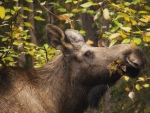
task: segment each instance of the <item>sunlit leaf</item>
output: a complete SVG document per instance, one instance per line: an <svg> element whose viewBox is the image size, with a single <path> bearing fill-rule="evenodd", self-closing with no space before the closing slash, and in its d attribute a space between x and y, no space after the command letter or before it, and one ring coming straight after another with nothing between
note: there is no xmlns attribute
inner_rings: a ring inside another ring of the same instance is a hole
<svg viewBox="0 0 150 113"><path fill-rule="evenodd" d="M131 27L121 27L121 29L127 32L130 32L131 31Z"/></svg>
<svg viewBox="0 0 150 113"><path fill-rule="evenodd" d="M143 7L147 10L150 10L150 6L146 5Z"/></svg>
<svg viewBox="0 0 150 113"><path fill-rule="evenodd" d="M61 8L56 9L61 12L66 12L67 10L66 9L61 7Z"/></svg>
<svg viewBox="0 0 150 113"><path fill-rule="evenodd" d="M42 2L39 4L42 5L42 6L46 4L46 1Z"/></svg>
<svg viewBox="0 0 150 113"><path fill-rule="evenodd" d="M0 6L0 17L2 20L5 16L5 8L2 6Z"/></svg>
<svg viewBox="0 0 150 113"><path fill-rule="evenodd" d="M138 0L132 0L132 3L135 5L140 1Z"/></svg>
<svg viewBox="0 0 150 113"><path fill-rule="evenodd" d="M72 10L73 13L77 13L81 10L79 9L75 9L77 8L73 9Z"/></svg>
<svg viewBox="0 0 150 113"><path fill-rule="evenodd" d="M109 47L113 46L117 41L117 39L113 39L110 43Z"/></svg>
<svg viewBox="0 0 150 113"><path fill-rule="evenodd" d="M6 15L4 19L5 20L7 20L11 18L11 16L10 15Z"/></svg>
<svg viewBox="0 0 150 113"><path fill-rule="evenodd" d="M83 30L78 31L84 36L86 35L86 32ZM90 45L92 45L91 43Z"/></svg>
<svg viewBox="0 0 150 113"><path fill-rule="evenodd" d="M140 90L140 85L138 84L136 84L135 87L137 90Z"/></svg>
<svg viewBox="0 0 150 113"><path fill-rule="evenodd" d="M130 19L132 24L133 25L137 25L137 23L134 19Z"/></svg>
<svg viewBox="0 0 150 113"><path fill-rule="evenodd" d="M106 7L103 11L103 15L104 19L108 20L109 19L110 19L109 11Z"/></svg>
<svg viewBox="0 0 150 113"><path fill-rule="evenodd" d="M142 77L138 77L138 81L144 81L146 80Z"/></svg>
<svg viewBox="0 0 150 113"><path fill-rule="evenodd" d="M23 7L23 10L31 12L34 10L27 8L29 7Z"/></svg>
<svg viewBox="0 0 150 113"><path fill-rule="evenodd" d="M146 11L140 11L137 13L142 14L148 14L148 12Z"/></svg>
<svg viewBox="0 0 150 113"><path fill-rule="evenodd" d="M122 27L124 25L115 20L114 22L117 26Z"/></svg>
<svg viewBox="0 0 150 113"><path fill-rule="evenodd" d="M128 15L125 13L121 13L121 14L126 21L129 21L130 20L129 15Z"/></svg>
<svg viewBox="0 0 150 113"><path fill-rule="evenodd" d="M131 3L127 2L125 2L124 5L127 6L131 5Z"/></svg>
<svg viewBox="0 0 150 113"><path fill-rule="evenodd" d="M114 32L119 29L119 26L116 26L112 28L111 31L112 32Z"/></svg>
<svg viewBox="0 0 150 113"><path fill-rule="evenodd" d="M33 0L25 0L28 2L33 2Z"/></svg>
<svg viewBox="0 0 150 113"><path fill-rule="evenodd" d="M40 13L41 14L42 14L42 10L37 10L36 12Z"/></svg>
<svg viewBox="0 0 150 113"><path fill-rule="evenodd" d="M54 4L52 5L59 7L60 5L58 3L54 2L50 2L50 4Z"/></svg>
<svg viewBox="0 0 150 113"><path fill-rule="evenodd" d="M122 37L125 38L127 37L127 33L124 33L121 29L119 32Z"/></svg>
<svg viewBox="0 0 150 113"><path fill-rule="evenodd" d="M9 40L7 39L9 38L6 37L2 38L2 42Z"/></svg>
<svg viewBox="0 0 150 113"><path fill-rule="evenodd" d="M33 26L28 22L24 22L24 26L31 27Z"/></svg>
<svg viewBox="0 0 150 113"><path fill-rule="evenodd" d="M85 3L80 5L81 7L86 8L87 8L93 5L93 2L87 2Z"/></svg>
<svg viewBox="0 0 150 113"><path fill-rule="evenodd" d="M139 38L133 37L133 41L138 45L141 44L141 39Z"/></svg>
<svg viewBox="0 0 150 113"><path fill-rule="evenodd" d="M46 20L39 16L34 16L34 20L35 19L39 21L44 21Z"/></svg>
<svg viewBox="0 0 150 113"><path fill-rule="evenodd" d="M129 44L130 43L130 39L125 39L120 43L125 44Z"/></svg>
<svg viewBox="0 0 150 113"><path fill-rule="evenodd" d="M98 11L94 17L94 21L97 20L101 13L99 12Z"/></svg>
<svg viewBox="0 0 150 113"><path fill-rule="evenodd" d="M20 7L18 7L14 6L13 9L14 7L14 11L18 11L22 8Z"/></svg>
<svg viewBox="0 0 150 113"><path fill-rule="evenodd" d="M73 2L72 1L72 0L66 0L65 3Z"/></svg>
<svg viewBox="0 0 150 113"><path fill-rule="evenodd" d="M88 39L89 40L85 43L91 45L94 43L93 41Z"/></svg>
<svg viewBox="0 0 150 113"><path fill-rule="evenodd" d="M76 4L79 2L74 0L73 3Z"/></svg>
<svg viewBox="0 0 150 113"><path fill-rule="evenodd" d="M111 34L109 37L110 40L112 40L120 36L120 33L113 33L115 34Z"/></svg>
<svg viewBox="0 0 150 113"><path fill-rule="evenodd" d="M149 84L145 84L142 86L146 88L150 87L150 85Z"/></svg>
<svg viewBox="0 0 150 113"><path fill-rule="evenodd" d="M124 76L124 79L127 81L129 81L130 77L126 76Z"/></svg>

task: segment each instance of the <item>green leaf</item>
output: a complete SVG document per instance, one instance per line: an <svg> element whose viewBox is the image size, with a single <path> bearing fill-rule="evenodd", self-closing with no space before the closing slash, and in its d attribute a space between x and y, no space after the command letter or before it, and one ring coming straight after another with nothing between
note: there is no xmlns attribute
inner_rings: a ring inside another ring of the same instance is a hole
<svg viewBox="0 0 150 113"><path fill-rule="evenodd" d="M146 5L143 7L147 10L150 10L150 7L147 5Z"/></svg>
<svg viewBox="0 0 150 113"><path fill-rule="evenodd" d="M114 22L117 26L122 27L124 25L115 20Z"/></svg>
<svg viewBox="0 0 150 113"><path fill-rule="evenodd" d="M60 8L56 9L59 10L60 12L64 12L68 11L64 8Z"/></svg>
<svg viewBox="0 0 150 113"><path fill-rule="evenodd" d="M2 42L9 40L7 39L9 38L6 37L2 38Z"/></svg>
<svg viewBox="0 0 150 113"><path fill-rule="evenodd" d="M122 42L122 44L129 44L130 43L130 39L124 39Z"/></svg>
<svg viewBox="0 0 150 113"><path fill-rule="evenodd" d="M53 2L49 3L55 6L59 7L61 6L57 3Z"/></svg>
<svg viewBox="0 0 150 113"><path fill-rule="evenodd" d="M35 12L42 14L42 10L38 10Z"/></svg>
<svg viewBox="0 0 150 113"><path fill-rule="evenodd" d="M148 14L148 12L146 11L140 11L137 13L142 14Z"/></svg>
<svg viewBox="0 0 150 113"><path fill-rule="evenodd" d="M10 15L6 15L4 19L5 20L7 20L11 18L11 16Z"/></svg>
<svg viewBox="0 0 150 113"><path fill-rule="evenodd" d="M138 0L132 0L132 3L135 5L140 1Z"/></svg>
<svg viewBox="0 0 150 113"><path fill-rule="evenodd" d="M119 26L116 26L112 28L111 31L112 32L114 32L119 29Z"/></svg>
<svg viewBox="0 0 150 113"><path fill-rule="evenodd" d="M23 10L31 12L34 10L27 8L29 7L23 7Z"/></svg>
<svg viewBox="0 0 150 113"><path fill-rule="evenodd" d="M33 0L26 0L26 2L33 2Z"/></svg>
<svg viewBox="0 0 150 113"><path fill-rule="evenodd" d="M17 7L15 6L13 7L15 12L16 11L17 11L21 9L21 7Z"/></svg>
<svg viewBox="0 0 150 113"><path fill-rule="evenodd" d="M117 39L113 39L110 43L109 47L113 46L117 41Z"/></svg>
<svg viewBox="0 0 150 113"><path fill-rule="evenodd" d="M81 10L79 9L72 9L73 14L74 13L77 13Z"/></svg>
<svg viewBox="0 0 150 113"><path fill-rule="evenodd" d="M0 17L2 20L5 16L5 8L2 6L0 6Z"/></svg>
<svg viewBox="0 0 150 113"><path fill-rule="evenodd" d="M133 40L137 45L141 44L141 39L139 38L134 37Z"/></svg>
<svg viewBox="0 0 150 113"><path fill-rule="evenodd" d="M28 27L32 27L32 25L28 22L24 22L24 26Z"/></svg>
<svg viewBox="0 0 150 113"><path fill-rule="evenodd" d="M81 7L86 8L87 8L93 5L93 2L87 2L85 3L80 5Z"/></svg>
<svg viewBox="0 0 150 113"><path fill-rule="evenodd" d="M72 0L66 0L65 3L73 2L72 1Z"/></svg>
<svg viewBox="0 0 150 113"><path fill-rule="evenodd" d="M44 21L46 20L42 18L39 16L34 16L35 19L39 21Z"/></svg>
<svg viewBox="0 0 150 113"><path fill-rule="evenodd" d="M46 1L42 2L39 4L42 5L42 6L46 4Z"/></svg>
<svg viewBox="0 0 150 113"><path fill-rule="evenodd" d="M121 29L127 32L130 32L131 31L131 27L121 27Z"/></svg>
<svg viewBox="0 0 150 113"><path fill-rule="evenodd" d="M120 36L120 33L114 33L110 35L109 38L111 40L112 40Z"/></svg>

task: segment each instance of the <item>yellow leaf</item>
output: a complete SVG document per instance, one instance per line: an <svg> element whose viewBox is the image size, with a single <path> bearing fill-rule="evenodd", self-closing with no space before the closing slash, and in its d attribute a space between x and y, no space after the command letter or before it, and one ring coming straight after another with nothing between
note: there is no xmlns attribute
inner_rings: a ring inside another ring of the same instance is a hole
<svg viewBox="0 0 150 113"><path fill-rule="evenodd" d="M121 29L127 32L130 32L131 31L131 27L121 27Z"/></svg>
<svg viewBox="0 0 150 113"><path fill-rule="evenodd" d="M114 39L110 42L109 47L110 47L114 45L117 41L117 39Z"/></svg>
<svg viewBox="0 0 150 113"><path fill-rule="evenodd" d="M137 23L134 19L130 19L132 24L133 25L137 25Z"/></svg>
<svg viewBox="0 0 150 113"><path fill-rule="evenodd" d="M121 13L121 14L126 21L129 21L130 20L128 15L125 13Z"/></svg>
<svg viewBox="0 0 150 113"><path fill-rule="evenodd" d="M93 41L88 39L89 40L85 43L91 45L94 43Z"/></svg>
<svg viewBox="0 0 150 113"><path fill-rule="evenodd" d="M143 77L138 77L138 81L145 81Z"/></svg>
<svg viewBox="0 0 150 113"><path fill-rule="evenodd" d="M124 79L127 81L129 81L130 78L128 76L124 76Z"/></svg>
<svg viewBox="0 0 150 113"><path fill-rule="evenodd" d="M0 18L2 18L2 20L5 16L5 8L2 6L0 6Z"/></svg>
<svg viewBox="0 0 150 113"><path fill-rule="evenodd" d="M148 12L146 11L140 11L137 13L142 14L148 14Z"/></svg>
<svg viewBox="0 0 150 113"><path fill-rule="evenodd" d="M120 35L124 38L128 37L127 36L123 31L119 31Z"/></svg>
<svg viewBox="0 0 150 113"><path fill-rule="evenodd" d="M138 84L136 84L135 87L137 90L140 90L140 85Z"/></svg>
<svg viewBox="0 0 150 113"><path fill-rule="evenodd" d="M147 84L142 85L146 88L150 87L150 85L148 84Z"/></svg>
<svg viewBox="0 0 150 113"><path fill-rule="evenodd" d="M71 15L66 13L66 14L59 15L58 17L60 20L64 20L66 23L70 23L72 21L70 19Z"/></svg>
<svg viewBox="0 0 150 113"><path fill-rule="evenodd" d="M103 16L106 20L110 19L109 11L106 7L103 11Z"/></svg>
<svg viewBox="0 0 150 113"><path fill-rule="evenodd" d="M115 34L111 34L109 37L110 40L112 40L120 36L120 33L113 33Z"/></svg>

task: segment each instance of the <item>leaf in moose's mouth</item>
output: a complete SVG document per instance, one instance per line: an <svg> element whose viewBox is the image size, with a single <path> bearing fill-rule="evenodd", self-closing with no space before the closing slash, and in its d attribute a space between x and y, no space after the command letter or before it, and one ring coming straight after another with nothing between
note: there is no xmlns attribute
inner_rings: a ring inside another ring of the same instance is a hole
<svg viewBox="0 0 150 113"><path fill-rule="evenodd" d="M116 72L117 70L119 74L122 75L122 71L119 67L121 66L121 60L117 60L113 61L110 65L109 63L108 67L109 70L110 76ZM125 66L124 69L125 70L126 70Z"/></svg>

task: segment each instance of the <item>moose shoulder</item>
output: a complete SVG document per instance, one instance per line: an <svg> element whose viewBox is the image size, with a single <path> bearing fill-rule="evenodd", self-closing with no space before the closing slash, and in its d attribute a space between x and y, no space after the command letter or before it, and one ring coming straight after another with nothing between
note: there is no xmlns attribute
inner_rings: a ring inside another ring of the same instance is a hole
<svg viewBox="0 0 150 113"><path fill-rule="evenodd" d="M110 48L104 47L92 47L86 44L85 43L83 38L77 31L73 30L68 30L64 33L61 29L53 25L49 24L47 27L47 37L49 42L53 47L62 51L62 53L54 58L50 61L44 66L39 68L33 69L24 69L20 67L2 67L0 70L0 109L1 113L12 113L16 112L21 113L83 113L89 105L89 94L92 90L92 89L98 85L112 85L125 74L131 77L135 77L139 75L140 70L148 64L148 59L140 48L136 47L132 47L127 44L122 44L114 46ZM110 75L110 71L109 67L111 63L117 61L117 59L121 61L116 70Z"/></svg>

